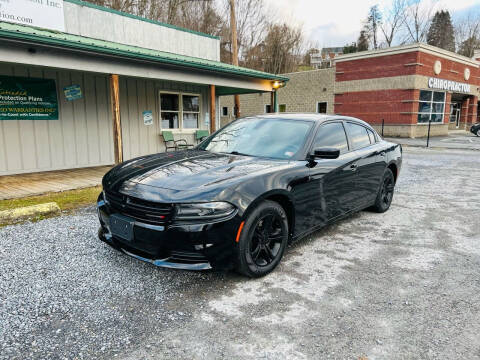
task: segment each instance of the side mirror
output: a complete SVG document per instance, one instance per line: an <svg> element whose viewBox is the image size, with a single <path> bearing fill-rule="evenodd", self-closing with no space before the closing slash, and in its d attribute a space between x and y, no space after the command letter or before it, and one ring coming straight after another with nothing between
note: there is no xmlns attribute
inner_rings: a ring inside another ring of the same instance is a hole
<svg viewBox="0 0 480 360"><path fill-rule="evenodd" d="M312 155L313 158L330 159L335 159L339 157L340 155L340 150L336 148L317 148L319 149L315 149Z"/></svg>

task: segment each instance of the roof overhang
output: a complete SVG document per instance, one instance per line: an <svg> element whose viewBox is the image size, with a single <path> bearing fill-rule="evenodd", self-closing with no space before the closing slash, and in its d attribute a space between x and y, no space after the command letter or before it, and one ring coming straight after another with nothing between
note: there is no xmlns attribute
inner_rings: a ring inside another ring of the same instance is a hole
<svg viewBox="0 0 480 360"><path fill-rule="evenodd" d="M285 82L289 79L280 75L276 75L214 61L168 53L67 34L0 22L0 62L4 62L90 72L175 81L220 86L226 91L236 91L253 92L272 91L274 81L280 81Z"/></svg>

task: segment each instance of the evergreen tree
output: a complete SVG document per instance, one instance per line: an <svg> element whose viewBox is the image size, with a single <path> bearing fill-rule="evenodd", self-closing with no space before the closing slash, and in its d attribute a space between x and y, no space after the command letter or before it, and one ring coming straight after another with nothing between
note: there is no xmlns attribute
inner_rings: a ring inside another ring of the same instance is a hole
<svg viewBox="0 0 480 360"><path fill-rule="evenodd" d="M364 28L362 31L361 29L360 35L357 41L357 51L367 51L369 48L369 36L366 30Z"/></svg>
<svg viewBox="0 0 480 360"><path fill-rule="evenodd" d="M379 9L378 5L375 5L370 8L366 23L365 30L369 32L370 37L372 40L374 49L378 49L379 46L377 36L378 29L381 23L382 17L381 13Z"/></svg>
<svg viewBox="0 0 480 360"><path fill-rule="evenodd" d="M455 51L455 47L454 30L449 12L443 10L441 11L437 11L434 16L427 35L427 43L431 45L436 46L443 49L454 52Z"/></svg>
<svg viewBox="0 0 480 360"><path fill-rule="evenodd" d="M343 47L343 54L356 53L358 51L356 42L352 42L351 44L348 44Z"/></svg>

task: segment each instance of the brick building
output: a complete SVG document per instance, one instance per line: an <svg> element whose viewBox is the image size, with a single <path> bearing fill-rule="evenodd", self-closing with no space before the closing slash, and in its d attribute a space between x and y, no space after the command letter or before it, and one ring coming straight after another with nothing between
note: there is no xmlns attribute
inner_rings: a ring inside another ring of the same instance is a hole
<svg viewBox="0 0 480 360"><path fill-rule="evenodd" d="M480 82L480 59L470 59L448 51L424 44L413 44L399 47L343 55L336 58L334 68L285 75L291 79L287 87L278 90L279 110L291 112L320 112L333 113L357 117L366 121L379 129L384 120L384 135L389 136L416 137L426 136L429 121L432 135L446 135L451 129L465 129L479 120L477 114ZM242 116L261 112L258 103L268 104L270 96L244 95L241 103ZM222 100L221 104L223 113L231 100ZM262 113L270 109L264 106ZM319 105L327 101L327 106ZM222 116L222 123L226 122Z"/></svg>

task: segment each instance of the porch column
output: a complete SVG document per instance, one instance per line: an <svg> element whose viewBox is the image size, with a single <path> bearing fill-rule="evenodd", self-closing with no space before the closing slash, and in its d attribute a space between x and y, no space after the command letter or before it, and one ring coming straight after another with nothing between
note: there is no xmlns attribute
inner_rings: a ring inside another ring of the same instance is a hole
<svg viewBox="0 0 480 360"><path fill-rule="evenodd" d="M215 89L215 85L210 85L210 134L213 134L216 130L216 103L215 99L216 99Z"/></svg>
<svg viewBox="0 0 480 360"><path fill-rule="evenodd" d="M113 124L114 150L114 154L115 164L123 163L123 153L122 134L120 112L119 84L119 76L114 74L110 74L110 84L111 104Z"/></svg>
<svg viewBox="0 0 480 360"><path fill-rule="evenodd" d="M274 103L273 112L276 113L278 112L278 95L277 90L274 90Z"/></svg>

